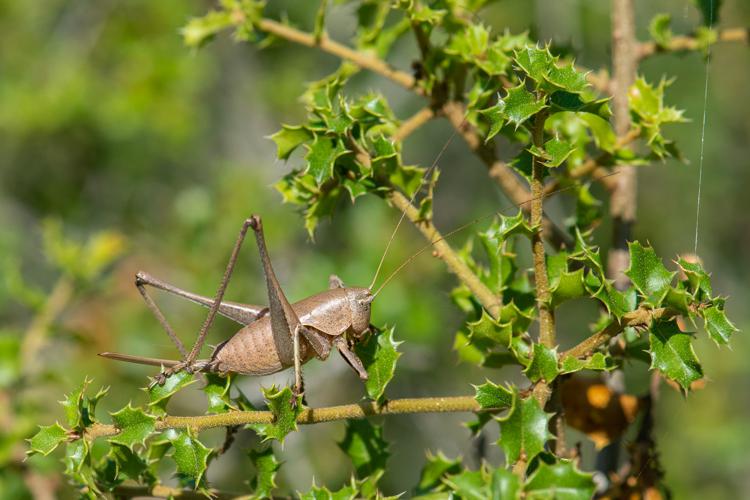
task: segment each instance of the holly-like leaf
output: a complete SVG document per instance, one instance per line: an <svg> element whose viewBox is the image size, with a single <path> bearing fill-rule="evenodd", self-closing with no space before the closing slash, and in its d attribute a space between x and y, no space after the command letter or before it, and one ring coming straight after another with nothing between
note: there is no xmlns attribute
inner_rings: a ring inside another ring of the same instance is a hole
<svg viewBox="0 0 750 500"><path fill-rule="evenodd" d="M361 343L355 346L355 351L361 360L368 374L368 380L364 383L369 398L375 400L382 399L386 387L394 375L396 363L401 354L397 349L401 342L397 342L393 339L394 327L385 329L376 335L371 335L365 343Z"/></svg>
<svg viewBox="0 0 750 500"><path fill-rule="evenodd" d="M689 261L681 258L676 262L687 278L689 292L699 301L709 300L713 295L710 276L705 271L699 263Z"/></svg>
<svg viewBox="0 0 750 500"><path fill-rule="evenodd" d="M580 472L570 460L561 460L560 462L552 465L542 462L529 478L524 486L525 498L531 500L563 499L568 500L587 500L593 498L595 487L592 475Z"/></svg>
<svg viewBox="0 0 750 500"><path fill-rule="evenodd" d="M532 382L537 382L543 379L548 383L553 381L558 376L558 365L556 348L551 349L539 343L535 343L533 347L533 352L531 360L528 367L523 371Z"/></svg>
<svg viewBox="0 0 750 500"><path fill-rule="evenodd" d="M475 392L475 399L479 404L482 409L487 409L510 408L514 405L516 393L512 387L499 386L488 380L483 385L474 386Z"/></svg>
<svg viewBox="0 0 750 500"><path fill-rule="evenodd" d="M277 158L287 160L293 151L300 145L313 139L313 134L303 126L282 125L282 129L268 137L270 139L274 141L277 147Z"/></svg>
<svg viewBox="0 0 750 500"><path fill-rule="evenodd" d="M704 321L704 327L713 341L719 344L728 344L731 336L735 333L739 331L728 319L723 309L718 306L712 306L703 310L702 314Z"/></svg>
<svg viewBox="0 0 750 500"><path fill-rule="evenodd" d="M619 319L626 313L635 309L637 299L635 290L631 288L623 292L621 292L614 287L611 281L605 280L593 295L593 297L601 302L606 307L608 312ZM591 273L586 278L593 277Z"/></svg>
<svg viewBox="0 0 750 500"><path fill-rule="evenodd" d="M453 460L449 459L440 451L436 456L428 452L427 456L427 460L420 474L420 479L415 491L416 495L422 495L436 491L441 491L445 489L442 480L449 475L454 475L460 473L461 469L461 458Z"/></svg>
<svg viewBox="0 0 750 500"><path fill-rule="evenodd" d="M550 67L545 77L547 81L556 87L570 93L574 93L578 94L585 91L589 85L585 74L576 70L572 62L563 66L558 66L554 64Z"/></svg>
<svg viewBox="0 0 750 500"><path fill-rule="evenodd" d="M655 307L659 305L666 295L673 277L676 274L667 270L662 261L656 254L653 248L649 246L643 247L638 241L629 243L630 259L630 267L624 272L631 280L640 293Z"/></svg>
<svg viewBox="0 0 750 500"><path fill-rule="evenodd" d="M459 498L469 500L485 500L488 496L488 492L487 483L481 470L476 471L464 470L461 473L449 476L443 480L451 490L457 494Z"/></svg>
<svg viewBox="0 0 750 500"><path fill-rule="evenodd" d="M274 415L274 422L270 424L263 424L254 427L258 433L264 436L263 442L270 439L275 439L283 443L285 436L291 432L297 430L297 418L302 410L302 397L297 395L296 404L292 404L295 398L290 388L286 387L280 390L275 385L270 388L262 390L269 409Z"/></svg>
<svg viewBox="0 0 750 500"><path fill-rule="evenodd" d="M384 471L387 460L390 454L388 450L388 443L382 438L382 426L372 424L367 420L347 420L344 438L338 444L341 450L348 455L355 469L355 473L358 478L365 478Z"/></svg>
<svg viewBox="0 0 750 500"><path fill-rule="evenodd" d="M202 389L208 400L208 404L207 413L224 413L234 408L230 398L231 376L222 376L208 372L205 376L207 384Z"/></svg>
<svg viewBox="0 0 750 500"><path fill-rule="evenodd" d="M698 359L691 345L691 335L682 332L674 319L666 322L657 322L652 325L649 336L651 359L651 369L656 369L669 378L678 382L686 392L689 388L691 383L703 377L703 372Z"/></svg>
<svg viewBox="0 0 750 500"><path fill-rule="evenodd" d="M354 500L357 496L358 490L354 485L354 480L351 484L343 486L340 490L332 491L326 487L319 487L313 482L311 489L307 492L302 493L298 492L298 496L300 500Z"/></svg>
<svg viewBox="0 0 750 500"><path fill-rule="evenodd" d="M117 412L111 414L114 425L118 428L119 432L118 434L110 438L110 442L120 444L132 449L135 444L144 444L146 439L155 429L156 417L146 413L141 408L133 408L130 403L128 405Z"/></svg>
<svg viewBox="0 0 750 500"><path fill-rule="evenodd" d="M480 114L485 117L490 126L485 138L485 143L489 141L501 131L506 119L506 116L504 112L504 107L499 105L494 105L486 109L480 110Z"/></svg>
<svg viewBox="0 0 750 500"><path fill-rule="evenodd" d="M158 414L166 414L166 406L171 397L183 388L194 383L196 381L193 374L183 370L169 377L165 380L164 384L156 384L146 389L149 396L149 405L154 412Z"/></svg>
<svg viewBox="0 0 750 500"><path fill-rule="evenodd" d="M498 468L493 471L490 480L490 498L498 500L503 499L507 499L512 500L520 498L521 486L519 476L504 468Z"/></svg>
<svg viewBox="0 0 750 500"><path fill-rule="evenodd" d="M273 491L277 486L275 480L276 474L282 463L278 461L271 446L268 446L260 450L250 450L248 454L256 470L255 476L251 479L249 484L253 492L254 497L261 498L272 498Z"/></svg>
<svg viewBox="0 0 750 500"><path fill-rule="evenodd" d="M211 449L203 445L191 432L188 427L187 431L170 430L166 434L173 447L172 459L174 460L177 466L177 475L181 482L195 488L199 488L202 484L202 480L206 471L209 457L212 453Z"/></svg>
<svg viewBox="0 0 750 500"><path fill-rule="evenodd" d="M150 471L148 462L138 454L134 452L128 447L116 444L112 444L110 450L109 456L115 463L117 467L118 475L138 481L142 478L154 481L157 480Z"/></svg>
<svg viewBox="0 0 750 500"><path fill-rule="evenodd" d="M305 172L311 174L318 185L320 185L326 180L333 176L334 165L337 158L346 153L347 151L338 139L333 139L323 136L316 136L312 144L308 146L309 150L305 157L307 164Z"/></svg>
<svg viewBox="0 0 750 500"><path fill-rule="evenodd" d="M542 83L549 72L555 65L555 58L550 52L548 48L541 48L533 46L528 46L515 51L515 62L528 76L537 82L537 84Z"/></svg>
<svg viewBox="0 0 750 500"><path fill-rule="evenodd" d="M552 298L552 306L556 307L565 301L579 298L585 295L584 278L584 268L579 268L578 270L571 272L566 271L561 273L551 286Z"/></svg>
<svg viewBox="0 0 750 500"><path fill-rule="evenodd" d="M68 431L58 423L48 426L40 426L39 430L32 438L28 440L30 447L29 454L38 453L46 456L54 450L57 446L68 438Z"/></svg>
<svg viewBox="0 0 750 500"><path fill-rule="evenodd" d="M614 368L611 358L600 352L598 352L586 359L581 359L571 356L566 356L560 363L560 374L572 373L586 369L591 370L610 370Z"/></svg>
<svg viewBox="0 0 750 500"><path fill-rule="evenodd" d="M522 400L516 396L516 403L507 416L497 419L500 423L500 437L499 442L505 453L507 463L512 464L518 461L523 453L527 462L532 460L535 456L544 450L545 443L553 437L548 429L548 421L550 417L543 410L535 398L531 397Z"/></svg>
<svg viewBox="0 0 750 500"><path fill-rule="evenodd" d="M541 158L544 164L548 167L552 168L560 166L576 149L575 145L568 142L555 139L551 139L545 143L543 149L533 145L529 148L529 152L533 155Z"/></svg>
<svg viewBox="0 0 750 500"><path fill-rule="evenodd" d="M484 340L490 341L506 347L510 345L512 330L510 323L506 323L502 324L493 318L483 309L481 318L476 321L467 323L467 327L469 331L469 340L473 342Z"/></svg>
<svg viewBox="0 0 750 500"><path fill-rule="evenodd" d="M519 85L509 89L505 97L499 100L497 106L501 108L507 119L511 123L517 128L524 122L546 107L544 100L540 99L526 89L523 83Z"/></svg>

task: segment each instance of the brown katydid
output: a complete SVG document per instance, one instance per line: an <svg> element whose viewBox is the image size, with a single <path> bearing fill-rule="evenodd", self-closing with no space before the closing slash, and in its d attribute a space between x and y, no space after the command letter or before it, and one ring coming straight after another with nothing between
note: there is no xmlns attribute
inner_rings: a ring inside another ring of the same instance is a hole
<svg viewBox="0 0 750 500"><path fill-rule="evenodd" d="M352 348L373 329L370 322L372 301L388 282L406 265L424 251L439 241L503 209L472 221L427 244L396 268L373 294L372 290L391 243L404 217L400 219L389 240L370 286L366 288L344 286L343 281L333 274L329 279L329 289L292 304L287 299L275 275L266 247L261 219L255 214L243 223L215 298L209 298L185 291L142 272L136 273L136 285L150 309L183 356L182 361L168 360L105 352L101 356L116 360L164 367L163 371L155 377L152 384L163 384L166 378L179 371L229 373L260 375L272 374L293 366L295 377L294 393L300 396L303 392L301 365L315 357L326 360L334 346L363 381L368 377L365 367ZM249 228L254 231L266 281L269 303L268 307L223 301L223 297L235 265L242 244ZM189 353L146 290L147 285L172 293L209 308L209 312ZM209 359L201 360L196 359L204 343L208 331L217 313L244 325L236 334L216 347ZM425 179L434 167L450 141L449 140L426 173ZM550 192L547 196L569 189L569 187Z"/></svg>
<svg viewBox="0 0 750 500"><path fill-rule="evenodd" d="M299 395L303 393L301 366L314 357L325 361L334 346L362 380L367 380L368 375L362 362L353 350L354 345L362 340L374 327L370 323L372 301L395 273L391 275L374 294L372 290L392 241L404 217L399 220L384 251L372 282L367 288L345 286L340 278L334 275L329 277L329 289L292 304L287 299L275 275L266 247L261 217L254 215L244 222L232 252L224 275L214 299L191 293L159 280L143 272L137 272L135 283L148 306L183 356L182 361L150 358L117 353L105 352L99 355L115 360L163 367L163 371L155 377L151 385L163 384L167 377L180 371L267 375L293 367L295 376L294 394ZM269 303L269 307L222 301L235 264L242 244L249 228L254 232L265 277ZM197 339L189 353L174 332L161 311L145 289L146 285L172 293L209 308L209 313L199 332ZM241 324L242 328L229 339L216 347L209 359L197 360L209 329L218 313ZM426 180L457 133L453 132L424 176ZM418 193L418 188L410 201L414 200Z"/></svg>

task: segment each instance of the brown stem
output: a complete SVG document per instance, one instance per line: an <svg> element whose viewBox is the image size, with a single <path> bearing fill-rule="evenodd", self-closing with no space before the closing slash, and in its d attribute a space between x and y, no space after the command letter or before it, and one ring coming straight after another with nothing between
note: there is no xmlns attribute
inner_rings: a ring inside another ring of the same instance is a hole
<svg viewBox="0 0 750 500"><path fill-rule="evenodd" d="M614 321L602 330L594 334L570 349L560 354L560 359L570 356L580 358L588 356L596 349L607 342L612 338L620 333L627 327L647 327L655 320L672 318L679 315L679 311L668 308L649 309L641 307L631 312L624 314L621 319Z"/></svg>
<svg viewBox="0 0 750 500"><path fill-rule="evenodd" d="M394 399L379 405L375 402L368 402L321 408L305 408L297 418L297 424L313 424L348 419L358 419L375 416L416 413L477 412L482 410L473 396L466 396ZM212 428L251 424L263 424L274 423L274 414L269 411L232 411L224 414L197 416L168 416L156 422L155 430L160 431L168 429L190 429L196 432ZM87 429L85 436L90 440L117 435L121 431L113 425L97 423Z"/></svg>
<svg viewBox="0 0 750 500"><path fill-rule="evenodd" d="M491 291L468 267L459 257L431 222L426 220L420 219L419 212L401 192L393 190L387 196L388 200L408 218L425 237L428 241L432 242L438 256L458 278L461 282L465 284L483 306L494 318L498 319L503 299Z"/></svg>
<svg viewBox="0 0 750 500"><path fill-rule="evenodd" d="M637 48L637 57L641 60L657 53L698 50L702 47L701 42L695 36L673 36L666 46L662 46L653 41L640 43ZM719 31L716 42L730 42L749 43L750 39L750 29L746 28L730 28Z"/></svg>
<svg viewBox="0 0 750 500"><path fill-rule="evenodd" d="M319 41L316 41L314 35L301 31L289 26L270 19L264 18L257 23L256 28L260 30L299 44L310 47L316 47L325 52L351 62L364 69L369 70L381 75L406 88L421 94L421 90L415 88L415 79L408 73L394 69L383 60L355 50L332 40L324 34Z"/></svg>
<svg viewBox="0 0 750 500"><path fill-rule="evenodd" d="M546 265L545 250L541 227L543 215L544 175L544 165L539 157L534 156L532 163L532 178L531 225L536 229L532 238L532 247L534 266L534 274L536 290L536 297L540 324L539 341L548 348L554 348L556 343L554 313L551 307L551 293L549 287ZM536 115L533 132L533 141L534 145L541 148L544 142L544 125L547 115L546 111L541 111Z"/></svg>
<svg viewBox="0 0 750 500"><path fill-rule="evenodd" d="M618 137L625 137L630 130L631 124L628 97L628 90L635 80L637 67L637 42L635 36L635 18L633 0L613 0L612 9L613 43L613 100L614 128ZM614 177L614 187L610 201L610 210L613 220L613 243L608 256L608 274L615 282L615 286L621 290L627 288L629 282L624 273L629 264L629 256L627 242L632 239L632 227L636 218L637 184L636 169L631 166L619 167L619 174Z"/></svg>

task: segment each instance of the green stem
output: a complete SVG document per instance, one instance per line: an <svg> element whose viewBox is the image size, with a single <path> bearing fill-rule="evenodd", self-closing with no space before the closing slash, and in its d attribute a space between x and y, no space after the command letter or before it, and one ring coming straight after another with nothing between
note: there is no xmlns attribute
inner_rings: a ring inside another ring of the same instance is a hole
<svg viewBox="0 0 750 500"><path fill-rule="evenodd" d="M375 402L367 402L337 406L317 408L305 408L297 418L297 424L313 424L348 419L358 419L375 416L418 413L478 412L483 410L472 396L394 399L379 405ZM273 423L275 417L271 411L232 411L222 414L198 416L167 416L156 422L155 430L160 431L168 429L190 429L196 432L212 428L251 424L264 424ZM114 425L97 423L87 429L85 436L91 440L102 437L112 437L121 431Z"/></svg>

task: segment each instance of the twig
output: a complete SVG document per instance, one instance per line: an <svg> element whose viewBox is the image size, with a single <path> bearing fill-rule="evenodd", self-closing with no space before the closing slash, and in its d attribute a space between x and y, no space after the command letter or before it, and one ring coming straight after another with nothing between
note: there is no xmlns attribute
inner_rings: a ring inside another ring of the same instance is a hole
<svg viewBox="0 0 750 500"><path fill-rule="evenodd" d="M478 412L482 409L472 396L394 399L379 405L375 402L367 402L337 406L316 408L305 408L297 418L297 424L313 424L348 419L359 419L374 416L417 413ZM274 422L274 414L269 411L232 411L224 414L197 416L168 416L156 422L155 430L160 431L168 429L190 429L196 432L212 428L251 424L268 424ZM87 429L85 437L92 440L97 438L117 435L121 431L113 425L97 423Z"/></svg>
<svg viewBox="0 0 750 500"><path fill-rule="evenodd" d="M402 141L423 125L436 116L435 111L429 106L423 108L406 120L402 122L399 128L392 136L393 140L398 142Z"/></svg>
<svg viewBox="0 0 750 500"><path fill-rule="evenodd" d="M468 267L459 257L431 222L420 218L418 209L414 207L404 195L398 191L393 190L387 196L388 200L397 208L407 215L406 216L428 240L433 243L437 255L458 278L462 282L466 285L484 307L495 319L499 318L499 314L502 303L501 298L492 292Z"/></svg>
<svg viewBox="0 0 750 500"><path fill-rule="evenodd" d="M51 326L67 306L72 296L74 290L72 280L66 276L62 276L57 282L40 312L35 317L25 333L21 349L21 362L24 372L29 373L41 366L35 358L42 347Z"/></svg>
<svg viewBox="0 0 750 500"><path fill-rule="evenodd" d="M367 69L383 76L404 87L417 93L422 94L421 90L415 87L416 80L410 74L393 68L384 61L378 58L350 48L332 40L324 34L318 42L313 35L267 18L262 18L255 27L260 30L299 44L319 49L327 53L352 62L363 69Z"/></svg>
<svg viewBox="0 0 750 500"><path fill-rule="evenodd" d="M600 346L606 343L612 338L620 333L627 327L647 327L653 320L667 319L680 315L679 311L669 308L665 308L649 309L642 307L631 312L624 314L619 321L614 321L602 330L592 335L572 348L560 354L560 359L570 356L580 358L587 356Z"/></svg>
<svg viewBox="0 0 750 500"><path fill-rule="evenodd" d="M659 53L686 51L693 51L702 48L702 43L696 36L673 36L665 47L653 41L645 42L640 43L637 49L637 58L643 59ZM746 28L729 28L718 32L716 41L712 43L729 42L750 43L750 29Z"/></svg>
<svg viewBox="0 0 750 500"><path fill-rule="evenodd" d="M531 225L535 230L532 240L532 247L534 266L534 275L536 291L536 296L540 327L539 336L539 341L548 348L554 348L556 343L554 313L551 307L551 294L548 281L544 243L541 232L541 226L543 214L544 174L544 166L538 157L534 155L532 163L532 178ZM538 147L542 147L544 140L544 125L547 115L546 111L541 111L536 116L533 131L533 143Z"/></svg>

